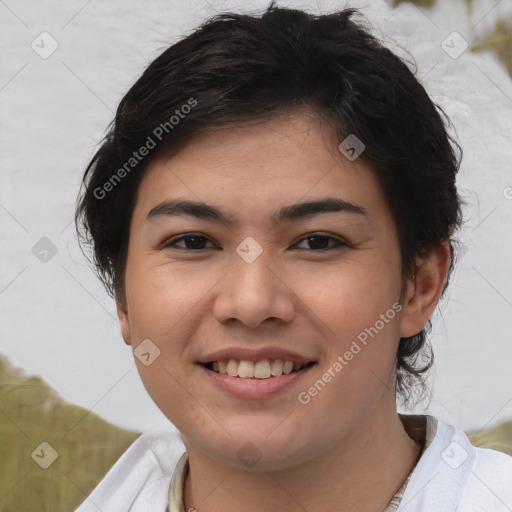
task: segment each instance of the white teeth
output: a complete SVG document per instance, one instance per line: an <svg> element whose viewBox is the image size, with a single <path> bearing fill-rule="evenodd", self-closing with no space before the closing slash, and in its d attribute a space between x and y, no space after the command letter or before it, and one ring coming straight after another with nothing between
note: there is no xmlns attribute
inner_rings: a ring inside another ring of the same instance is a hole
<svg viewBox="0 0 512 512"><path fill-rule="evenodd" d="M268 360L258 361L254 366L254 377L257 378L262 379L269 378L271 375L271 371L270 364ZM241 367L242 363L242 361L240 365ZM239 374L240 376L240 372L239 370Z"/></svg>
<svg viewBox="0 0 512 512"><path fill-rule="evenodd" d="M238 369L239 365L237 361L231 359L228 361L227 368L227 374L230 376L234 377L238 375Z"/></svg>
<svg viewBox="0 0 512 512"><path fill-rule="evenodd" d="M214 372L226 375L226 374L232 377L266 379L284 374L289 374L293 371L298 371L307 365L300 363L295 363L289 360L285 361L279 359L273 360L262 360L255 363L253 361L228 359L215 361L211 364Z"/></svg>
<svg viewBox="0 0 512 512"><path fill-rule="evenodd" d="M251 378L255 376L255 366L253 362L251 361L247 361L243 360L239 362L238 371L238 376L242 378Z"/></svg>
<svg viewBox="0 0 512 512"><path fill-rule="evenodd" d="M219 373L222 374L227 374L227 365L225 361L218 361L219 369ZM214 372L215 370L215 365L214 367Z"/></svg>
<svg viewBox="0 0 512 512"><path fill-rule="evenodd" d="M292 372L294 367L294 363L291 361L286 361L283 366L283 373L288 374Z"/></svg>
<svg viewBox="0 0 512 512"><path fill-rule="evenodd" d="M282 360L276 359L278 360L273 360L271 364L271 375L274 376L278 376L282 374L283 372L283 364Z"/></svg>

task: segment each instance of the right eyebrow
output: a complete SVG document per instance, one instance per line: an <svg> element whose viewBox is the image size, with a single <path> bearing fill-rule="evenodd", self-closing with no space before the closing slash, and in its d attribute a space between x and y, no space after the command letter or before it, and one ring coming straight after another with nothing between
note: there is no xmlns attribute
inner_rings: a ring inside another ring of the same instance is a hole
<svg viewBox="0 0 512 512"><path fill-rule="evenodd" d="M323 213L336 212L342 212L361 215L368 218L368 214L365 208L351 203L340 198L335 198L329 197L327 198L299 203L282 207L274 214L270 216L271 220L274 225L286 220L295 220ZM219 221L231 227L239 223L233 219L233 215L229 215L225 212L214 206L199 202L175 199L177 200L166 200L151 209L147 215L147 221L151 220L159 216L170 216L185 215L192 216L198 218Z"/></svg>

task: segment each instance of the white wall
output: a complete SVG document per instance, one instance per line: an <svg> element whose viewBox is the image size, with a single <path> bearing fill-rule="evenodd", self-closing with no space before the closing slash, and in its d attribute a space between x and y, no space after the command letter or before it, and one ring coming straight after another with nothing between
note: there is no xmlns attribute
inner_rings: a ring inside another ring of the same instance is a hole
<svg viewBox="0 0 512 512"><path fill-rule="evenodd" d="M0 352L28 373L40 375L67 400L82 405L118 425L142 431L168 424L141 385L130 351L120 337L114 306L81 256L72 224L74 204L84 169L124 93L158 52L218 10L240 10L250 2L202 0L165 2L149 1L72 2L23 0L0 3L1 58L0 63L0 263ZM459 183L467 203L465 227L461 236L467 247L435 325L436 369L432 384L435 395L428 411L463 428L480 428L512 416L511 362L512 358L512 274L511 270L512 234L512 181L512 83L503 66L491 55L466 52L454 60L440 47L443 40L456 30L471 43L491 31L498 16L512 16L512 1L475 0L473 14L468 18L464 0L439 0L434 11L422 11L406 3L393 10L383 1L353 2L318 2L323 11L350 6L361 7L389 44L405 47L417 60L419 77L452 119L465 152ZM57 248L57 254L44 264L35 257L31 248L43 237L48 237ZM51 49L51 40L36 37L45 30L58 42L58 50L44 60L30 47L35 38L41 52ZM317 2L282 2L277 3L316 10ZM250 1L253 8L264 9L270 1Z"/></svg>

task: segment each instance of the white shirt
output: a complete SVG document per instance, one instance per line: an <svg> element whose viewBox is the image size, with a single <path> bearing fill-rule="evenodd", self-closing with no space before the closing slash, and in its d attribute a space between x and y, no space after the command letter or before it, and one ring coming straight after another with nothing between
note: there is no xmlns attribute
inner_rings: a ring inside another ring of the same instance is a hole
<svg viewBox="0 0 512 512"><path fill-rule="evenodd" d="M411 473L397 512L512 512L512 456L493 450L473 447L463 431L442 422L431 416L425 416L427 431L424 450L417 464ZM179 460L186 451L179 432L171 430L165 432L145 433L139 437L117 461L104 478L75 512L165 512L168 503L171 478ZM185 457L181 461L181 471Z"/></svg>

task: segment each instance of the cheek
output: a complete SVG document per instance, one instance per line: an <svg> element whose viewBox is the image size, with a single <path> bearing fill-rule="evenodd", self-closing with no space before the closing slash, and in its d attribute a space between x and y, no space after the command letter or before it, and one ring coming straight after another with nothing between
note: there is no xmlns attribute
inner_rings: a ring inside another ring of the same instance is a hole
<svg viewBox="0 0 512 512"><path fill-rule="evenodd" d="M141 265L127 268L126 287L130 318L130 326L132 330L138 337L154 339L159 345L163 345L166 339L178 339L173 332L184 328L187 315L193 314L193 310L199 299L204 296L206 291L205 280L191 277L190 273L174 268L169 265L162 265L155 267L145 267Z"/></svg>
<svg viewBox="0 0 512 512"><path fill-rule="evenodd" d="M194 306L197 302L200 291L195 286L195 280L188 278L178 271L171 272L170 266L163 265L149 269L142 264L127 266L126 285L130 324L136 365L141 379L148 393L159 408L178 428L189 428L188 422L204 422L204 415L196 403L183 388L182 360L187 341L191 337L192 329L191 322L187 320L193 312ZM150 365L146 365L136 357L137 345L147 338L158 347L159 354ZM188 424L181 424L186 418Z"/></svg>
<svg viewBox="0 0 512 512"><path fill-rule="evenodd" d="M288 278L288 282L299 299L297 307L302 309L302 315L311 318L328 338L334 342L352 340L364 329L374 325L377 320L391 308L386 324L386 331L390 321L396 317L396 311L392 309L395 302L399 300L400 284L398 269L384 265L376 257L374 261L356 264L320 267L304 273L297 272Z"/></svg>
<svg viewBox="0 0 512 512"><path fill-rule="evenodd" d="M334 431L348 422L355 421L368 410L385 394L388 400L394 401L393 377L396 363L396 353L400 335L400 304L394 301L389 293L379 293L372 289L366 290L361 287L358 293L347 293L343 291L331 294L331 302L326 301L317 305L318 315L326 327L327 350L321 369L322 373L304 383L301 390L304 394L297 399L310 411L313 423L318 422L314 428L323 426L321 418L331 417Z"/></svg>
<svg viewBox="0 0 512 512"><path fill-rule="evenodd" d="M312 392L324 395L316 402L319 409L330 403L339 403L345 410L357 410L362 402L380 393L389 380L394 369L400 329L400 315L401 307L398 302L400 285L398 269L376 263L350 267L350 271L332 268L323 275L319 272L309 277L310 286L305 287L303 278L297 275L296 286L297 295L305 301L304 314L311 318L327 340L324 367L324 377ZM305 387L315 385L308 382ZM324 390L323 383L327 383Z"/></svg>
<svg viewBox="0 0 512 512"><path fill-rule="evenodd" d="M173 377L180 362L187 337L187 324L185 320L197 300L193 287L193 281L189 281L187 286L184 279L180 279L180 274L176 272L172 274L162 266L154 268L146 268L142 263L133 260L127 265L126 278L126 294L128 305L130 334L137 368L145 387L160 408L165 402L165 397L180 397L179 385ZM148 365L144 364L144 359L137 356L143 345L138 345L149 340L158 348L150 347L150 351L158 356ZM186 407L185 403L180 407Z"/></svg>
<svg viewBox="0 0 512 512"><path fill-rule="evenodd" d="M162 412L180 431L191 433L195 437L215 435L217 426L209 421L208 408L203 405L200 399L201 393L184 381L184 377L178 370L170 365L169 359L163 356L156 359L149 367L136 362L140 377L146 390L156 405Z"/></svg>

